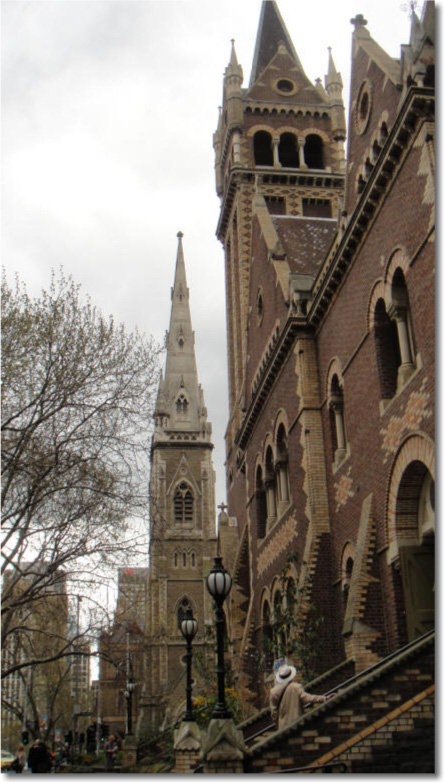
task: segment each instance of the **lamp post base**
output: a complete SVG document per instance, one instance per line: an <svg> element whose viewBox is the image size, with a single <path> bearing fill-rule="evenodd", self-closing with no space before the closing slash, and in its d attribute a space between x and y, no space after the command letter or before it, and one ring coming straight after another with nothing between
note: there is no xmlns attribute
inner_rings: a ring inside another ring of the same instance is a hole
<svg viewBox="0 0 444 783"><path fill-rule="evenodd" d="M212 718L209 723L206 739L203 751L204 773L223 773L227 774L240 773L244 773L244 759L247 749L245 745L242 732L236 726L231 717L229 718Z"/></svg>
<svg viewBox="0 0 444 783"><path fill-rule="evenodd" d="M174 733L174 746L175 766L173 772L181 774L191 774L201 761L202 742L200 729L195 722L184 719Z"/></svg>

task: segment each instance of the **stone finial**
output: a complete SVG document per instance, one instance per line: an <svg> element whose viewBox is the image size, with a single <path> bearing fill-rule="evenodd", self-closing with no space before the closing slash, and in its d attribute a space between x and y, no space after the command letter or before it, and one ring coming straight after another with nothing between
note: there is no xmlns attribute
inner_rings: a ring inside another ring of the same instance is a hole
<svg viewBox="0 0 444 783"><path fill-rule="evenodd" d="M177 234L177 238L182 239L184 235L183 232L179 231Z"/></svg>
<svg viewBox="0 0 444 783"><path fill-rule="evenodd" d="M367 21L362 14L357 14L355 18L350 20L350 23L356 27L354 28L365 26L369 23Z"/></svg>

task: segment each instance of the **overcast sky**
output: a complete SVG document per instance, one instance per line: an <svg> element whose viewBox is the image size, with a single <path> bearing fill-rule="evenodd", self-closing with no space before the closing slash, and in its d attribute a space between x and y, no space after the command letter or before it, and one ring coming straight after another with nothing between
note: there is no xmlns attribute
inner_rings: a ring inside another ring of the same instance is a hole
<svg viewBox="0 0 444 783"><path fill-rule="evenodd" d="M227 417L227 375L223 254L215 233L220 205L215 193L212 136L217 124L224 69L229 61L232 37L248 85L262 0L2 0L2 262L9 273L18 272L32 293L49 284L51 270L63 265L103 312L161 340L168 328L178 232L182 230L199 375L214 433L214 463L217 473L216 504L226 500L224 470L224 434ZM409 4L400 0L279 1L278 5L306 73L312 81L326 74L329 45L344 80L347 107L352 25L349 20L359 12L365 15L370 33L392 56L399 57L401 43L409 43Z"/></svg>

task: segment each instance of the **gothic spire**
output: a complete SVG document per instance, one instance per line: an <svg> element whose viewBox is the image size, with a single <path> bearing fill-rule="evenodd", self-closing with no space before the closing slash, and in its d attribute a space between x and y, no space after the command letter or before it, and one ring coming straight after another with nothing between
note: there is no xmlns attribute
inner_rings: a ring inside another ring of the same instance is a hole
<svg viewBox="0 0 444 783"><path fill-rule="evenodd" d="M198 382L198 377L194 346L194 333L192 329L189 301L189 290L187 284L182 240L183 234L179 232L174 284L171 293L172 300L169 330L166 341L166 363L165 372L160 384L155 414L156 422L156 430L154 438L163 440L175 432L187 432L200 433L199 437L207 438L212 430L207 421L207 415L202 390Z"/></svg>

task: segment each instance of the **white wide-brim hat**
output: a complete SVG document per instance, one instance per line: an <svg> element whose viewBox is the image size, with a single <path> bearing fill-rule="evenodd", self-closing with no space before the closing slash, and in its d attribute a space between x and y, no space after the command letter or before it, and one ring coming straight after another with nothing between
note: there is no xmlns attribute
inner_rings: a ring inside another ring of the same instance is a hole
<svg viewBox="0 0 444 783"><path fill-rule="evenodd" d="M297 671L295 666L285 664L279 668L276 677L276 683L290 682L296 677Z"/></svg>

